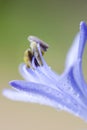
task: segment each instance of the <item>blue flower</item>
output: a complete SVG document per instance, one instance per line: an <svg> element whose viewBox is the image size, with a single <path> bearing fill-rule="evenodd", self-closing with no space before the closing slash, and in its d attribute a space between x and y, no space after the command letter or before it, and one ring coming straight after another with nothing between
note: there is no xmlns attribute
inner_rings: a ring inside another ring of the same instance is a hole
<svg viewBox="0 0 87 130"><path fill-rule="evenodd" d="M27 64L24 64L20 65L19 69L21 74L25 80L14 80L10 82L10 86L11 85L13 89L7 89L3 90L3 95L12 100L19 101L23 101L28 102L37 103L50 106L56 109L58 109L66 111L71 113L85 120L87 120L87 86L84 80L82 69L82 59L83 53L87 38L87 26L85 22L81 22L80 25L80 30L75 39L72 46L69 51L66 58L65 70L64 71L61 75L57 75L46 63L43 57L43 52L45 52L46 51L48 47L47 44L46 44L37 38L35 37L29 37L29 39L31 43L31 49L26 52L27 55L25 59L26 63Z"/></svg>

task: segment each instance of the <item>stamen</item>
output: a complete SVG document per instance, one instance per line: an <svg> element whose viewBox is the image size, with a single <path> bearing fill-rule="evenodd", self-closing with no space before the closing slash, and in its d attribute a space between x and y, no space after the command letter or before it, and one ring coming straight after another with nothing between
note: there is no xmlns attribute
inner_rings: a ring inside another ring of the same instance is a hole
<svg viewBox="0 0 87 130"><path fill-rule="evenodd" d="M30 42L30 43L34 42L40 45L41 49L41 51L42 53L46 51L47 51L48 47L49 47L48 44L38 38L34 36L29 36L28 39Z"/></svg>
<svg viewBox="0 0 87 130"><path fill-rule="evenodd" d="M38 47L38 43L39 44L42 55L45 53L43 52L46 52L48 48L48 44L47 44L38 38L34 36L29 36L28 40L30 41L30 49L27 49L24 54L24 60L27 67L30 68L34 69L33 64L31 63L35 63L36 68L38 66L42 66L43 64L40 54ZM35 62L32 62L33 61Z"/></svg>
<svg viewBox="0 0 87 130"><path fill-rule="evenodd" d="M39 52L36 42L32 42L30 46L32 50L33 54L33 55L36 59L37 62L39 66L43 65Z"/></svg>

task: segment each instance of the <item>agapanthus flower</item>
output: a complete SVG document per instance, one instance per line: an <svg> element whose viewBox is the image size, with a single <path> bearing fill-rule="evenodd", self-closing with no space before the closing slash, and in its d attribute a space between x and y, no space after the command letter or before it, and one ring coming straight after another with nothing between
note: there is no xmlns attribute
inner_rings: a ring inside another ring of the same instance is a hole
<svg viewBox="0 0 87 130"><path fill-rule="evenodd" d="M87 26L85 22L81 22L80 25L80 30L78 34L76 36L72 46L71 47L66 57L65 68L64 72L60 75L58 75L48 66L43 57L43 55L48 48L48 45L44 42L33 36L29 36L29 40L31 44L30 47L25 53L24 60L25 58L25 63L21 64L19 68L21 74L25 80L14 80L9 83L12 87L12 89L6 89L3 91L3 95L11 100L28 102L37 103L53 107L53 108L63 110L71 113L85 120L87 120L87 87L86 83L84 79L82 68L82 59L83 53L87 38Z"/></svg>

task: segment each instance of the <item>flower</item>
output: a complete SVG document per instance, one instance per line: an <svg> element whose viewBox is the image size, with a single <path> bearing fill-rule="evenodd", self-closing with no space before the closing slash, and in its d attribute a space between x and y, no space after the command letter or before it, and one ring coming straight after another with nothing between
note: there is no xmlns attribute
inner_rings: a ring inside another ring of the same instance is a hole
<svg viewBox="0 0 87 130"><path fill-rule="evenodd" d="M82 71L82 57L87 38L87 26L85 22L81 22L80 25L80 31L75 38L74 42L67 55L66 60L65 68L64 72L60 75L57 75L46 63L43 57L44 52L48 50L48 45L39 39L33 36L28 37L30 42L31 42L30 49L28 49L25 53L24 59L26 63L20 65L19 69L21 74L25 80L14 80L10 82L10 86L11 85L13 89L7 89L3 90L3 95L8 98L17 101L23 101L28 102L37 103L50 106L56 109L67 111L85 120L87 120L87 86L84 79Z"/></svg>

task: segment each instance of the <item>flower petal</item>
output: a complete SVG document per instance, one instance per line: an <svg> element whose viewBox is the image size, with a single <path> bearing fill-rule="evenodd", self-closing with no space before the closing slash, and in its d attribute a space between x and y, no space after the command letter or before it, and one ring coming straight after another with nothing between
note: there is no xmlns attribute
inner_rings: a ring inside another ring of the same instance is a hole
<svg viewBox="0 0 87 130"><path fill-rule="evenodd" d="M76 82L77 83L80 90L87 99L87 86L84 79L82 69L82 57L83 53L87 38L87 26L85 22L81 22L80 25L80 32L77 37L77 44L76 41L71 49L71 52L68 53L71 55L68 55L68 58L66 62L67 62L67 65L69 62L69 66L66 67L69 69L71 68L69 67L72 65L73 67L73 72L74 78ZM68 59L73 59L73 60L72 64L71 65L70 65L70 60ZM75 51L75 52L72 51L76 50ZM77 50L76 48L77 46Z"/></svg>
<svg viewBox="0 0 87 130"><path fill-rule="evenodd" d="M78 54L78 58L82 59L82 57L84 49L87 39L87 26L85 22L81 22L80 25L80 34L79 45Z"/></svg>
<svg viewBox="0 0 87 130"><path fill-rule="evenodd" d="M69 72L63 74L58 82L57 88L58 88L62 91L64 91L62 92L67 94L65 95L69 95L75 99L76 101L87 109L87 105L86 107L87 101L84 95L78 85L74 76L73 70L73 66L69 71ZM62 86L61 88L59 87Z"/></svg>
<svg viewBox="0 0 87 130"><path fill-rule="evenodd" d="M87 85L84 79L82 69L81 60L78 60L73 68L73 74L76 81L81 91L86 99L87 99Z"/></svg>
<svg viewBox="0 0 87 130"><path fill-rule="evenodd" d="M82 59L83 53L87 38L87 26L83 21L80 26L80 38L79 47L78 54L78 58L73 68L73 71L74 77L80 89L86 98L87 98L87 87L86 83L84 79L82 68Z"/></svg>
<svg viewBox="0 0 87 130"><path fill-rule="evenodd" d="M16 91L8 89L4 89L6 90L3 90L3 95L9 99L16 101L30 102L33 103L38 103L42 105L45 105L53 107L59 105L54 101L50 100L49 98L44 96L44 97L41 95L32 93L32 92L29 93L21 91Z"/></svg>
<svg viewBox="0 0 87 130"><path fill-rule="evenodd" d="M40 84L36 83L29 82L23 81L19 81L15 80L17 81L11 81L10 83L13 87L14 88L20 92L20 93L22 92L23 93L24 92L31 95L32 94L36 94L33 96L37 97L39 95L46 99L46 98L50 100L50 102L51 102L53 103L49 106L51 106L57 109L60 108L61 110L65 110L71 113L72 113L77 116L84 118L86 120L87 120L86 111L87 113L87 108L85 107L84 106L82 103L78 102L78 100L76 100L73 96L72 97L70 92L70 94L64 93L66 92L59 90L61 89L57 90L55 89L50 87L50 86ZM33 100L28 98L29 102L33 102L31 101ZM41 102L38 101L36 102L41 104ZM42 99L42 104L44 104L43 101ZM48 105L50 104L48 101ZM5 95L7 96L6 93ZM11 98L12 100L12 97Z"/></svg>
<svg viewBox="0 0 87 130"><path fill-rule="evenodd" d="M75 62L76 62L78 54L79 42L80 37L80 33L78 33L74 40L72 45L70 49L69 50L68 54L67 54L65 66L66 68L65 69L67 70L71 68L69 67L72 67Z"/></svg>
<svg viewBox="0 0 87 130"><path fill-rule="evenodd" d="M69 70L71 66L72 67L74 64L78 59L78 58L82 59L82 56L85 44L86 44L87 36L87 26L85 22L81 22L80 25L80 31L77 35L74 41L72 46L69 51L66 59L66 71L68 68Z"/></svg>
<svg viewBox="0 0 87 130"><path fill-rule="evenodd" d="M58 81L59 77L56 73L52 71L50 67L46 66L40 66L33 70L34 69L28 68L27 68L25 64L21 64L19 68L19 70L21 74L25 80L37 83L45 84L49 84L51 87L53 85L54 87L55 81Z"/></svg>

